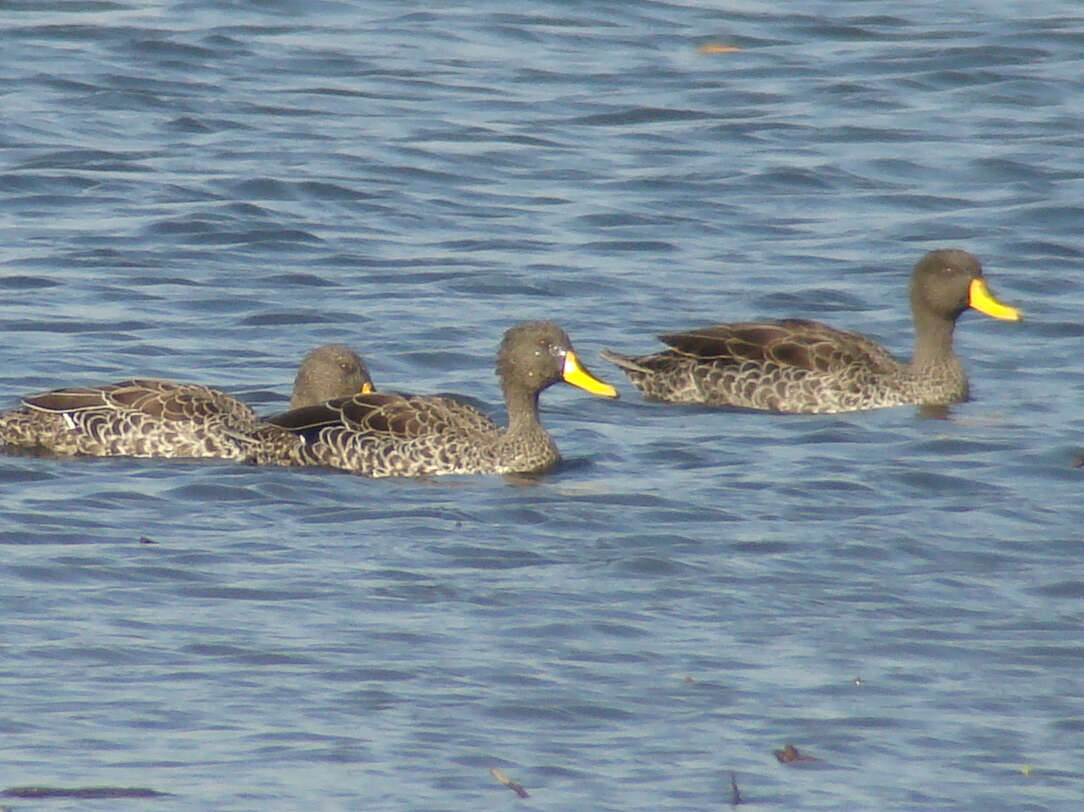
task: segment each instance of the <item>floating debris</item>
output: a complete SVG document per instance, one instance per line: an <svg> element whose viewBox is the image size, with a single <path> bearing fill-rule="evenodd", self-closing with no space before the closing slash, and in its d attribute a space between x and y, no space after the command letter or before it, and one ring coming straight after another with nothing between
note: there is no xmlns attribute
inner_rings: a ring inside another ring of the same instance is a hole
<svg viewBox="0 0 1084 812"><path fill-rule="evenodd" d="M799 752L795 746L791 744L786 744L782 749L774 751L774 755L780 763L807 762L817 762L819 759Z"/></svg>
<svg viewBox="0 0 1084 812"><path fill-rule="evenodd" d="M167 797L169 793L159 792L149 788L131 787L111 787L107 786L70 788L37 786L22 786L5 789L1 794L6 797L27 798L70 798L91 799L114 798L140 798Z"/></svg>
<svg viewBox="0 0 1084 812"><path fill-rule="evenodd" d="M155 545L159 543L146 536L141 536L139 540L139 544Z"/></svg>
<svg viewBox="0 0 1084 812"><path fill-rule="evenodd" d="M742 50L740 47L716 42L708 42L697 47L696 51L700 54L711 55L738 52Z"/></svg>
<svg viewBox="0 0 1084 812"><path fill-rule="evenodd" d="M732 794L731 797L731 805L735 806L743 802L735 776L733 772L731 772L730 777Z"/></svg>
<svg viewBox="0 0 1084 812"><path fill-rule="evenodd" d="M521 798L526 798L530 796L523 786L510 780L499 768L494 767L490 769L490 774L501 784L513 791Z"/></svg>

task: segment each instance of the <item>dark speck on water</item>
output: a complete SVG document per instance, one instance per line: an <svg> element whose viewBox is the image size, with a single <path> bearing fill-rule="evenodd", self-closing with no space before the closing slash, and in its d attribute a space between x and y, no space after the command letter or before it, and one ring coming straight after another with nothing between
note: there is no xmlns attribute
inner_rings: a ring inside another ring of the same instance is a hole
<svg viewBox="0 0 1084 812"><path fill-rule="evenodd" d="M59 798L94 799L147 798L163 797L167 795L148 788L130 787L89 787L67 788L38 786L11 787L1 792L3 796L28 799Z"/></svg>
<svg viewBox="0 0 1084 812"><path fill-rule="evenodd" d="M63 793L154 788L155 796L39 796L36 806L61 808L475 810L517 803L600 812L678 812L735 804L774 810L924 810L1077 809L1084 780L1080 695L1084 495L1081 336L1084 203L1084 37L1078 3L746 3L664 2L409 5L390 1L111 3L4 3L0 200L0 409L30 393L141 376L193 381L223 389L265 415L285 410L297 364L310 347L337 342L358 350L385 391L461 393L503 425L494 347L513 323L548 318L563 327L591 372L621 388L619 401L554 386L541 398L541 416L564 460L544 476L369 480L355 475L189 460L0 455L3 766L12 783ZM910 406L834 415L783 415L648 403L598 352L641 353L663 335L718 323L785 316L822 321L905 353L914 336L903 292L915 259L938 247L976 254L996 295L1028 315L1020 324L963 313L955 335L971 397L933 414ZM820 762L778 764L770 752L790 740ZM496 763L531 797L522 801L485 773Z"/></svg>

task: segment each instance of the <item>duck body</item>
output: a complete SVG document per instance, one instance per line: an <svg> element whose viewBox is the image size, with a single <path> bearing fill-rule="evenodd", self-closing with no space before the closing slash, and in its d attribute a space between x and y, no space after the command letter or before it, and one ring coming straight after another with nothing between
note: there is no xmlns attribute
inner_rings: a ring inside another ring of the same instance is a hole
<svg viewBox="0 0 1084 812"><path fill-rule="evenodd" d="M153 379L134 379L111 384L55 390L23 398L23 408L0 414L0 437L6 445L43 449L59 455L161 457L214 457L239 460L249 459L253 434L263 423L244 403L206 386Z"/></svg>
<svg viewBox="0 0 1084 812"><path fill-rule="evenodd" d="M137 457L214 458L267 463L289 455L300 439L264 422L246 404L218 390L198 384L140 378L96 386L64 388L24 397L20 408L0 413L0 443L10 447L34 449L65 456L130 456ZM364 364L351 351L336 344L313 351L304 361L293 391L295 399L309 404L315 398L339 396L370 384Z"/></svg>
<svg viewBox="0 0 1084 812"><path fill-rule="evenodd" d="M286 428L304 440L287 454L291 464L328 466L374 477L407 477L448 474L496 474L545 471L560 460L556 444L546 431L511 435L474 406L453 397L376 393L355 396L295 410L269 419L275 424Z"/></svg>
<svg viewBox="0 0 1084 812"><path fill-rule="evenodd" d="M454 397L377 393L361 394L295 410L268 419L270 423L287 429L304 440L286 464L329 466L372 477L543 472L560 460L556 444L539 421L538 396L543 389L561 380L602 396L617 397L616 389L592 377L579 363L566 333L551 322L527 322L507 330L499 352L497 366L508 413L508 427L501 427L475 407Z"/></svg>
<svg viewBox="0 0 1084 812"><path fill-rule="evenodd" d="M619 366L634 385L650 398L675 403L699 404L796 413L835 413L916 403L946 405L968 397L968 384L962 365L954 358L925 372L894 359L882 346L860 334L839 330L815 321L790 319L767 322L734 323L659 337L671 349L655 355L630 357L604 351L603 357Z"/></svg>
<svg viewBox="0 0 1084 812"><path fill-rule="evenodd" d="M724 324L659 337L670 349L653 355L627 356L605 351L603 357L619 366L645 396L664 401L798 413L834 413L911 404L946 405L967 399L970 390L962 364L952 351L952 333L957 317L970 306L996 318L1020 320L1019 313L994 299L985 284L978 261L965 251L945 250L929 253L917 264L911 283L912 310L916 329L915 351L910 362L898 361L880 344L858 333L840 330L819 322L799 319Z"/></svg>

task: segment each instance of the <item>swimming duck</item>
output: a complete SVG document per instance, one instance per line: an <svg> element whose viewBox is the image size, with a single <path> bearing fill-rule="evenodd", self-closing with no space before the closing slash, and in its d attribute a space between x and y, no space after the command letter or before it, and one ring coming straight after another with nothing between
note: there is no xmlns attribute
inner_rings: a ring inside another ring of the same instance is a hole
<svg viewBox="0 0 1084 812"><path fill-rule="evenodd" d="M668 402L702 404L801 413L834 413L907 404L946 405L968 398L967 376L951 345L956 319L969 307L995 318L1020 321L1020 312L998 301L988 290L978 258L962 250L948 249L929 252L917 263L911 279L910 296L916 336L914 354L909 362L896 361L885 348L861 334L839 330L813 320L787 319L779 321L724 324L660 337L671 348L658 354L631 357L604 350L601 356L617 365L646 396Z"/></svg>
<svg viewBox="0 0 1084 812"><path fill-rule="evenodd" d="M507 330L501 343L496 366L507 408L508 426L503 429L475 407L454 397L376 393L362 394L287 412L267 420L304 438L290 464L330 466L373 477L457 474L493 474L535 472L550 468L560 459L555 443L539 421L538 402L540 391L561 380L597 395L614 398L618 391L589 374L579 361L564 330L551 322L528 322Z"/></svg>
<svg viewBox="0 0 1084 812"><path fill-rule="evenodd" d="M41 450L62 455L161 457L211 457L262 462L284 456L298 443L297 437L264 423L246 404L222 392L202 385L155 379L133 379L99 386L65 388L24 397L22 408L0 413L0 444ZM347 347L328 344L310 352L302 362L295 383L291 405L305 405L372 388L368 371L361 359Z"/></svg>

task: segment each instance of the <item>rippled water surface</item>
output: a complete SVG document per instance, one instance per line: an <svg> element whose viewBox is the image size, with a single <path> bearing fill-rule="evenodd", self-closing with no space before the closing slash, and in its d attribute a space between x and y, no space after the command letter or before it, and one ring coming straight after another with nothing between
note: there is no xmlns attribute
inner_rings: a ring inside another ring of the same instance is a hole
<svg viewBox="0 0 1084 812"><path fill-rule="evenodd" d="M0 62L0 395L6 408L25 392L143 374L223 386L266 412L283 408L298 359L315 344L344 341L364 353L379 385L399 390L464 392L501 412L492 359L502 331L518 320L545 317L562 323L595 373L621 386L617 403L559 386L543 394L544 419L566 456L561 468L537 480L372 481L341 474L185 461L0 457L3 634L0 781L4 786L145 787L169 794L155 799L52 799L48 808L473 810L517 806L558 810L703 810L729 807L733 781L754 809L1078 809L1083 775L1084 473L1070 465L1083 444L1081 336L1084 201L1084 28L1077 3L661 2L418 5L398 2L0 2L4 31ZM974 396L937 420L907 408L825 417L767 415L648 404L596 351L651 351L658 332L757 316L807 316L870 334L905 355L912 339L905 290L910 267L929 248L961 246L981 256L994 292L1026 313L1021 325L965 314L956 333ZM781 765L772 753L789 742L818 760ZM492 778L493 766L527 789L524 801Z"/></svg>

